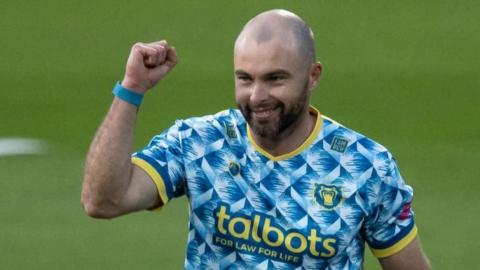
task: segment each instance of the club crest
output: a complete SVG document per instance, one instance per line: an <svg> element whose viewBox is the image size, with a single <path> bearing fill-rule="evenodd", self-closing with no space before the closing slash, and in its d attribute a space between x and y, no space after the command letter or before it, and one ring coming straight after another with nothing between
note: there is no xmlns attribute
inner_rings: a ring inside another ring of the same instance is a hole
<svg viewBox="0 0 480 270"><path fill-rule="evenodd" d="M328 210L332 210L333 209L340 204L343 199L342 193L340 189L340 188L337 187L332 185L316 184L315 183L314 194L314 199L319 205Z"/></svg>

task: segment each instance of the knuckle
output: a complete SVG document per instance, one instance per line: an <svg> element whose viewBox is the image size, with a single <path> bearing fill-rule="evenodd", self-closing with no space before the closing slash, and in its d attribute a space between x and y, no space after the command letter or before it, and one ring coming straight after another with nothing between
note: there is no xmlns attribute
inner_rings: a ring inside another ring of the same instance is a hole
<svg viewBox="0 0 480 270"><path fill-rule="evenodd" d="M160 44L156 44L155 47L158 51L164 51L165 50L165 46Z"/></svg>

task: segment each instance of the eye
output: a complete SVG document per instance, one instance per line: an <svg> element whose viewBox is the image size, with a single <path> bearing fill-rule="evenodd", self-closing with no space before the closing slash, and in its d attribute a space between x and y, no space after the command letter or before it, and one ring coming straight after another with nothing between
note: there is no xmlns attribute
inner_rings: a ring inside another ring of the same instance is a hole
<svg viewBox="0 0 480 270"><path fill-rule="evenodd" d="M237 75L236 79L237 77L237 81L238 80L245 83L253 81L251 80L253 79L249 76L245 75Z"/></svg>
<svg viewBox="0 0 480 270"><path fill-rule="evenodd" d="M267 78L267 80L274 83L278 83L281 82L287 78L285 75L272 75Z"/></svg>

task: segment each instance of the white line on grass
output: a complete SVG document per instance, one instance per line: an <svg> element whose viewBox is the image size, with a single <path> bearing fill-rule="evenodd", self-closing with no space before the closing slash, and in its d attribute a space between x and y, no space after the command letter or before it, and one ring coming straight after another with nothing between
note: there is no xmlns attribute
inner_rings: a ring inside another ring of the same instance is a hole
<svg viewBox="0 0 480 270"><path fill-rule="evenodd" d="M0 157L3 156L29 155L35 155L42 154L46 153L47 148L45 142L41 140L37 139L23 138L0 138Z"/></svg>

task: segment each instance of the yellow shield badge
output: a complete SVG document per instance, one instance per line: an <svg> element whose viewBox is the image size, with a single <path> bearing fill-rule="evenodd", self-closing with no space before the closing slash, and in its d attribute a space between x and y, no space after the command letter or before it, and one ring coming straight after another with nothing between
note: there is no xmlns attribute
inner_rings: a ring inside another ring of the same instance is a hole
<svg viewBox="0 0 480 270"><path fill-rule="evenodd" d="M343 199L342 193L340 189L336 186L333 185L315 184L314 193L314 198L317 203L324 208L328 210L332 210L333 209L340 204Z"/></svg>

